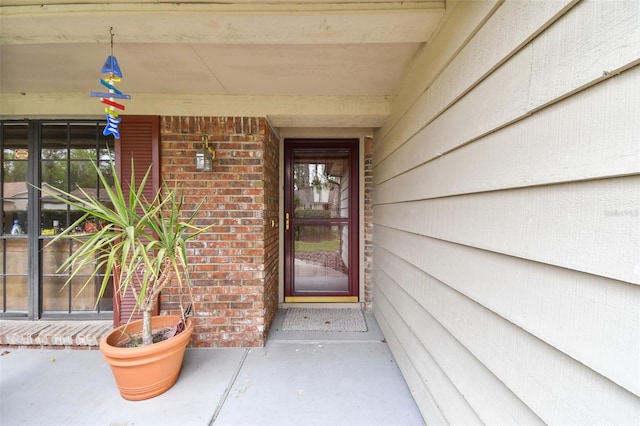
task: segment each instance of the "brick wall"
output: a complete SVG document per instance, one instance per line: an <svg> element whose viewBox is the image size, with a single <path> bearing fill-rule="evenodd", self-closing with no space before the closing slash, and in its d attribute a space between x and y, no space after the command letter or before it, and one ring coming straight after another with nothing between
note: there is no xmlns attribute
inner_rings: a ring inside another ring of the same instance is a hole
<svg viewBox="0 0 640 426"><path fill-rule="evenodd" d="M264 319L267 330L272 323L278 308L279 244L279 230L278 226L279 212L279 171L280 167L279 140L266 120L262 120L265 137L263 147L264 181L264 213L265 217L264 258L265 273L264 280L264 302L265 314Z"/></svg>
<svg viewBox="0 0 640 426"><path fill-rule="evenodd" d="M195 328L192 345L202 347L246 347L263 345L278 305L278 140L265 118L243 117L172 117L162 117L161 128L161 177L171 185L177 183L182 186L186 199L186 211L203 201L197 224L215 226L190 245L189 256L193 289ZM195 170L195 153L202 145L202 134L207 134L211 145L217 150L212 172ZM178 313L178 295L175 288L169 288L162 294L161 307L162 313Z"/></svg>
<svg viewBox="0 0 640 426"><path fill-rule="evenodd" d="M370 310L372 302L372 295L373 287L371 276L371 267L373 247L372 234L373 227L372 223L373 205L373 160L372 137L366 137L364 143L365 147L364 154L364 248L364 277L365 309Z"/></svg>

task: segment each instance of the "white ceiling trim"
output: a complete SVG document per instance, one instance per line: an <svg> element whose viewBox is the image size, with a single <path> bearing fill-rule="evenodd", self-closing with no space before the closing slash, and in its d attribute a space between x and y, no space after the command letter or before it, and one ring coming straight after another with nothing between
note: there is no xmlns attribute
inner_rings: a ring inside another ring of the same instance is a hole
<svg viewBox="0 0 640 426"><path fill-rule="evenodd" d="M396 43L407 42L426 42L444 13L444 7L434 7L434 3L411 2L407 3L368 3L346 4L337 3L269 4L151 4L147 3L29 6L0 8L3 44L36 44L60 42L69 43L109 42L109 28L113 26L117 43L187 43L264 44Z"/></svg>
<svg viewBox="0 0 640 426"><path fill-rule="evenodd" d="M199 116L267 116L275 127L352 127L373 128L380 127L390 112L390 100L386 97L326 96L258 96L190 95L178 96L141 94L135 97L135 101L128 102L126 106L126 115L152 115L169 116L176 115ZM43 117L68 117L99 118L104 116L96 100L84 94L71 93L21 94L8 93L0 98L0 116L4 118Z"/></svg>

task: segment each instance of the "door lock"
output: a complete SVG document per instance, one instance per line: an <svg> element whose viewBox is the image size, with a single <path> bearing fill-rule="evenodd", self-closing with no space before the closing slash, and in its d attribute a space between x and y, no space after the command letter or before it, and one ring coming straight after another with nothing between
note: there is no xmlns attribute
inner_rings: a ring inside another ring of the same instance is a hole
<svg viewBox="0 0 640 426"><path fill-rule="evenodd" d="M289 230L289 213L287 213L289 212L285 213L285 229L288 230Z"/></svg>

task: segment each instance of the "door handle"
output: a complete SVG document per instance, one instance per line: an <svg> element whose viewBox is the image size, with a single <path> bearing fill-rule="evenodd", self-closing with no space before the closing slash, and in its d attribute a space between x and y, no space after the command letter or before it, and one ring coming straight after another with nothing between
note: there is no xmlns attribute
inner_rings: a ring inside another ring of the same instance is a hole
<svg viewBox="0 0 640 426"><path fill-rule="evenodd" d="M289 230L289 213L287 213L289 212L285 213L285 230Z"/></svg>

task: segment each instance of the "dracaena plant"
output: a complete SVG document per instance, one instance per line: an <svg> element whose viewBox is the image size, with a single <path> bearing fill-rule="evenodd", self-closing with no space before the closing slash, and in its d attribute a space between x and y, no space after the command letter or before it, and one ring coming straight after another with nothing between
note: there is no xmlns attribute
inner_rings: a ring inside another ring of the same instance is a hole
<svg viewBox="0 0 640 426"><path fill-rule="evenodd" d="M79 187L80 196L62 191L55 193L45 191L47 195L83 214L79 219L54 238L50 244L63 239L72 239L79 245L59 268L59 272L70 271L66 286L82 271L89 267L93 271L83 284L82 289L92 284L97 274L102 274L96 305L103 296L112 276L121 297L130 292L135 296L134 312L141 311L143 316L142 345L153 344L151 317L160 292L174 280L181 294L190 287L189 266L187 256L187 242L209 229L193 225L202 202L188 216L183 217L184 198L182 193L164 183L150 201L142 193L150 174L150 166L139 184L135 185L133 161L130 191L125 192L117 175L114 163L110 162L111 173L114 180L113 187L97 164L93 164L106 195L102 201ZM93 232L76 233L72 231L88 220L94 221L99 224Z"/></svg>

